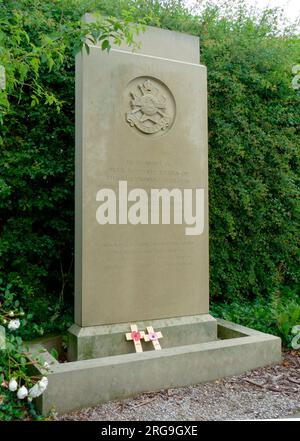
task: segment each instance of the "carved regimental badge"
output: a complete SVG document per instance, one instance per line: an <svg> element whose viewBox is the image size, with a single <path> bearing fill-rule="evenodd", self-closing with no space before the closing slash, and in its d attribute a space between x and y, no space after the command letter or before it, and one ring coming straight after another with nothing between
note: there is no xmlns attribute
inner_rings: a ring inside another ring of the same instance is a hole
<svg viewBox="0 0 300 441"><path fill-rule="evenodd" d="M131 98L130 105L131 110L126 113L126 120L130 125L131 127L135 127L141 132L148 135L155 134L163 134L166 130L170 128L174 120L175 112L175 105L173 97L167 87L160 82L153 79L138 78L131 85L131 89L129 89L129 94Z"/></svg>

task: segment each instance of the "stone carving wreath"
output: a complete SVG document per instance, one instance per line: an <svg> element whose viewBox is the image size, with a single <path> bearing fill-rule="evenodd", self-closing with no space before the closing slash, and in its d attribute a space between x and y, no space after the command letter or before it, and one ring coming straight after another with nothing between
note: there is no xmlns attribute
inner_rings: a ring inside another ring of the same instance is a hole
<svg viewBox="0 0 300 441"><path fill-rule="evenodd" d="M140 77L131 82L129 86L129 101L130 111L126 113L126 120L130 126L135 128L146 135L161 134L165 133L173 124L175 116L175 102L173 96L167 87L161 82L152 78Z"/></svg>

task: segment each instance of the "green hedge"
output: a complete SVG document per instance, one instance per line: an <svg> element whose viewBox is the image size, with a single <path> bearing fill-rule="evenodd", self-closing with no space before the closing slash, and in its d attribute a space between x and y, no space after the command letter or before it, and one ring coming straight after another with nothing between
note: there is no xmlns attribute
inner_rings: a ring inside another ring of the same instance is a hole
<svg viewBox="0 0 300 441"><path fill-rule="evenodd" d="M0 29L0 64L6 63L8 74L19 80L24 76L22 88L19 81L12 85L8 100L3 95L0 104L5 112L0 134L0 216L1 224L0 269L3 286L10 282L10 289L33 314L32 323L37 323L32 333L66 328L70 318L73 292L74 190L74 47L62 44L55 46L55 39L40 58L39 66L29 65L27 73L18 72L18 56L9 65L9 53L20 47L25 51L33 49L24 35L28 35L37 48L41 47L41 36L64 31L66 24L79 19L83 12L96 10L120 17L125 11L132 19L139 20L143 16L145 23L199 35L201 45L201 60L208 68L209 116L210 259L211 299L227 302L271 297L289 289L298 294L300 274L299 243L299 202L300 96L291 86L293 65L300 63L300 41L293 31L281 31L274 11L267 11L260 16L243 6L243 2L231 2L225 10L209 5L198 15L192 15L177 1L160 1L17 0L0 1L0 18L10 25ZM20 31L18 40L12 38L14 27Z"/></svg>

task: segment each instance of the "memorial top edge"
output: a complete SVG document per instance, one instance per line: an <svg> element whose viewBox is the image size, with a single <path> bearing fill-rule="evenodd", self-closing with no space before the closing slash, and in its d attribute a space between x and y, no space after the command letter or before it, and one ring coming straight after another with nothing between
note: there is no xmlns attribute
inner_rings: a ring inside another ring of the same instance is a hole
<svg viewBox="0 0 300 441"><path fill-rule="evenodd" d="M150 26L147 26L146 31L140 33L135 37L135 41L140 44L140 48L135 49L135 53L143 55L154 56L154 57L170 59L189 63L198 64L200 60L199 41L199 37L175 31L168 30ZM120 45L112 45L113 48L125 51L132 52L132 47L127 45L125 42ZM96 17L89 13L88 13L83 16L84 21L89 22L96 20Z"/></svg>

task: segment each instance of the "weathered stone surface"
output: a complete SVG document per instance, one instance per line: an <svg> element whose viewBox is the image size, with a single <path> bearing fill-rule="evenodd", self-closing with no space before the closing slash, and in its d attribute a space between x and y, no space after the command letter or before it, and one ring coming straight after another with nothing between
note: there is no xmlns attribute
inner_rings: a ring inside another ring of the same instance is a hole
<svg viewBox="0 0 300 441"><path fill-rule="evenodd" d="M198 64L199 54L199 42L196 37L160 29L152 28L140 36L142 48L133 54L127 47L113 48L108 55L96 47L91 47L89 56L84 51L76 58L76 202L75 323L81 327L202 314L208 312L209 298L208 277L207 128L206 68ZM187 236L183 225L155 225L99 225L96 219L96 212L99 204L96 200L97 191L104 188L118 189L119 181L127 181L128 189L141 188L148 192L152 189L204 189L204 231L201 235Z"/></svg>
<svg viewBox="0 0 300 441"><path fill-rule="evenodd" d="M133 344L129 344L125 338L125 333L129 331L129 324L123 324L105 325L90 327L80 327L74 324L69 330L69 337L68 352L70 361L104 357L129 353L134 351ZM217 338L217 320L208 314L202 314L197 316L178 317L169 319L161 319L136 323L139 330L145 331L147 326L153 326L154 329L162 332L163 338L160 342L162 348L194 344L218 339ZM152 345L148 343L142 342L143 350L153 350Z"/></svg>
<svg viewBox="0 0 300 441"><path fill-rule="evenodd" d="M49 382L48 388L37 402L39 409L46 415L54 406L57 412L62 413L77 409L94 405L106 401L125 398L143 392L158 390L164 388L170 388L210 381L227 376L236 375L251 369L279 362L281 358L281 342L280 338L243 327L221 320L221 337L231 330L241 337L219 340L203 343L166 348L159 351L149 351L141 353L126 354L53 365L51 373L47 374Z"/></svg>

